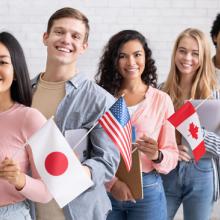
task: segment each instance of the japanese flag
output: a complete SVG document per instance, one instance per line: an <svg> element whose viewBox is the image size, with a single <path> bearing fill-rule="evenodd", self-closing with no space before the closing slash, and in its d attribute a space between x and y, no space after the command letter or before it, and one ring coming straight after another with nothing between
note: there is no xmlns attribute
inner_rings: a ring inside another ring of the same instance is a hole
<svg viewBox="0 0 220 220"><path fill-rule="evenodd" d="M196 111L193 105L188 101L182 106L169 118L168 119L173 125L185 138L188 142L192 150L195 160L197 161L206 153L203 137L199 119Z"/></svg>
<svg viewBox="0 0 220 220"><path fill-rule="evenodd" d="M41 177L49 190L60 207L61 208L71 201L91 186L94 185L90 178L85 172L81 164L75 155L73 151L65 139L53 120L54 119L49 119L42 128L35 133L28 141L28 143L31 149L35 165L38 172Z"/></svg>

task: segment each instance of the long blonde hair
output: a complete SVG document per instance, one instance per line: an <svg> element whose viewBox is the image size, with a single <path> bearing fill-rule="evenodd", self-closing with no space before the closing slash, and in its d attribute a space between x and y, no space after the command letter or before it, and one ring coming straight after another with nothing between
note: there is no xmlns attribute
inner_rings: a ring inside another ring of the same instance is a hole
<svg viewBox="0 0 220 220"><path fill-rule="evenodd" d="M174 45L171 62L171 65L168 77L162 88L162 90L169 94L174 104L175 110L182 105L184 101L183 90L180 86L180 73L175 64L175 57L178 46L182 38L186 37L190 37L196 40L198 44L199 48L199 67L196 73L192 83L190 98L195 99L204 99L210 96L213 90L217 88L216 82L217 83L214 66L212 61L211 56L210 46L206 37L204 33L197 29L193 28L189 28L181 32L176 41Z"/></svg>

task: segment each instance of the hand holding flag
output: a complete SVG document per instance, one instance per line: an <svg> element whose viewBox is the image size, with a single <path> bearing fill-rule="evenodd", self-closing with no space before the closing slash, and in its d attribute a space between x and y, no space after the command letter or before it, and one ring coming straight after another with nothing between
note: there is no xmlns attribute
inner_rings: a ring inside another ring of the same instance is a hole
<svg viewBox="0 0 220 220"><path fill-rule="evenodd" d="M206 153L203 137L199 119L196 111L193 105L188 101L183 105L172 115L168 118L168 120L185 138L188 142L192 150L195 160L197 161Z"/></svg>

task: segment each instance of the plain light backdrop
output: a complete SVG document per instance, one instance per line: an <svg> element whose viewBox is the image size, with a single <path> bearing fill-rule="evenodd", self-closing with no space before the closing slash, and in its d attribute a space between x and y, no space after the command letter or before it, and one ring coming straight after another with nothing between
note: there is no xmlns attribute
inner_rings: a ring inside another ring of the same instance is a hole
<svg viewBox="0 0 220 220"><path fill-rule="evenodd" d="M199 28L207 34L214 54L214 49L209 34L212 23L218 12L220 12L220 0L0 0L0 31L5 30L9 31L17 37L21 44L25 52L31 76L32 77L38 73L44 71L46 59L46 49L42 42L42 37L43 33L46 29L47 22L52 13L59 8L67 6L76 8L83 12L89 19L91 28L89 39L89 47L86 53L80 59L78 63L78 69L92 79L96 72L99 59L103 47L111 36L117 32L126 29L134 29L139 31L146 36L156 62L160 82L166 78L169 68L173 44L178 34L183 30L189 27Z"/></svg>

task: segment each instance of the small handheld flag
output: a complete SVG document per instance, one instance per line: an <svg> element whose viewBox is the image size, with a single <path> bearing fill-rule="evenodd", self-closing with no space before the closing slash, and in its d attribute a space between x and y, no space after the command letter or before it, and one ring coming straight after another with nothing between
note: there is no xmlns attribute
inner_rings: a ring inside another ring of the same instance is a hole
<svg viewBox="0 0 220 220"><path fill-rule="evenodd" d="M132 164L132 129L130 117L126 104L123 97L120 97L102 117L98 121L109 136L114 143L115 143L119 150L125 163L127 169L129 172Z"/></svg>
<svg viewBox="0 0 220 220"><path fill-rule="evenodd" d="M199 119L196 111L194 107L191 103L191 102L188 101L183 105L172 115L168 118L168 120L185 138L188 142L192 150L195 160L197 161L206 153L203 137Z"/></svg>
<svg viewBox="0 0 220 220"><path fill-rule="evenodd" d="M56 125L53 119L49 119L41 129L40 129L27 141L31 149L35 165L38 172L50 192L60 207L61 208L71 201L91 186L93 185L93 183L84 171L82 166L64 137Z"/></svg>

